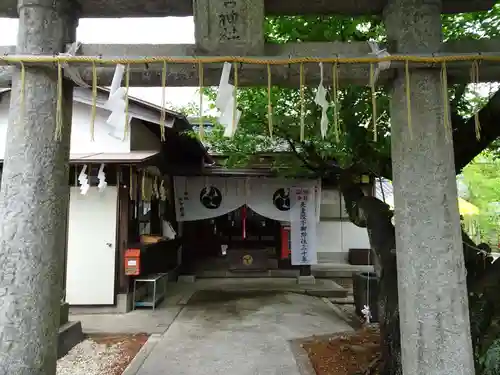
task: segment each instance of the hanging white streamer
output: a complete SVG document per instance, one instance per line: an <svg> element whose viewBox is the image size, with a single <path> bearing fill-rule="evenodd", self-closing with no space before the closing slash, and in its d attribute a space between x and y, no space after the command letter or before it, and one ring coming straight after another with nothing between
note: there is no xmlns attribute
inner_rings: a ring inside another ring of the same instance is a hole
<svg viewBox="0 0 500 375"><path fill-rule="evenodd" d="M167 199L167 194L166 190L164 186L164 181L162 180L160 184L159 192L160 196L160 198L162 201L166 201Z"/></svg>
<svg viewBox="0 0 500 375"><path fill-rule="evenodd" d="M104 164L101 164L98 172L98 176L97 176L99 180L98 187L99 191L102 192L106 187L107 186L106 177L104 170Z"/></svg>
<svg viewBox="0 0 500 375"><path fill-rule="evenodd" d="M372 52L369 54L374 55L378 58L381 58L390 56L386 49L380 49L380 48L377 42L373 41L369 41L367 42ZM391 62L389 61L381 61L383 62L378 62L375 68L373 79L373 83L374 85L377 81L381 70L387 70L390 68Z"/></svg>
<svg viewBox="0 0 500 375"><path fill-rule="evenodd" d="M79 184L80 182L80 190L82 195L85 195L88 191L90 187L88 180L88 177L86 173L87 165L84 165L80 173L78 179Z"/></svg>
<svg viewBox="0 0 500 375"><path fill-rule="evenodd" d="M242 114L240 110L236 110L236 117L235 126L233 127L234 100L234 97L231 97L228 102L224 110L219 118L219 123L225 127L224 136L228 138L232 138L236 132L239 121Z"/></svg>
<svg viewBox="0 0 500 375"><path fill-rule="evenodd" d="M327 133L328 127L328 118L327 114L329 103L326 98L327 92L323 84L324 75L324 71L322 62L319 63L320 69L320 82L316 94L315 99L315 103L322 108L322 113L320 123L321 134L322 138L325 138Z"/></svg>
<svg viewBox="0 0 500 375"><path fill-rule="evenodd" d="M219 123L225 127L224 136L230 138L234 136L241 116L241 111L236 108L236 117L234 114L235 107L234 103L236 99L234 95L234 86L229 83L229 79L232 65L226 61L223 66L216 102L216 106L221 113L219 119ZM233 119L235 119L235 123L233 127Z"/></svg>
<svg viewBox="0 0 500 375"><path fill-rule="evenodd" d="M121 82L122 82L125 70L125 66L121 64L117 64L115 70L110 89L110 96L114 94L121 86Z"/></svg>
<svg viewBox="0 0 500 375"><path fill-rule="evenodd" d="M125 65L118 64L115 69L114 75L111 84L109 98L105 104L105 108L111 111L111 115L107 119L106 123L114 127L114 131L109 134L117 138L122 138L124 133L126 117L126 103L125 99L126 93L126 88L120 86L124 75L125 69Z"/></svg>
<svg viewBox="0 0 500 375"><path fill-rule="evenodd" d="M83 79L78 69L71 65L66 62L62 63L64 70L64 75L75 83L79 86L87 88L92 87L86 83ZM59 53L58 55L62 57L75 57L82 44L81 42L75 41L70 45L65 53Z"/></svg>
<svg viewBox="0 0 500 375"><path fill-rule="evenodd" d="M371 320L371 313L370 309L368 305L364 305L364 307L361 312L363 315L365 319L366 324L370 324Z"/></svg>
<svg viewBox="0 0 500 375"><path fill-rule="evenodd" d="M153 192L153 197L154 195L155 199L159 199L160 197L158 186L156 179L153 182L152 188Z"/></svg>
<svg viewBox="0 0 500 375"><path fill-rule="evenodd" d="M222 71L216 101L216 106L220 111L224 110L229 100L233 95L234 90L234 86L229 83L229 79L232 66L230 63L226 62L225 61Z"/></svg>

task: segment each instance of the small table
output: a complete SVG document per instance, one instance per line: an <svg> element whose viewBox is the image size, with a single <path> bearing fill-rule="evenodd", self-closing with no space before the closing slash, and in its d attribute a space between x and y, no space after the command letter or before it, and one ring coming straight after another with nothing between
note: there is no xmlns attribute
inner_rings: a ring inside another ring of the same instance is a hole
<svg viewBox="0 0 500 375"><path fill-rule="evenodd" d="M167 273L162 273L158 274L149 275L143 278L138 278L134 279L133 294L133 311L137 307L152 307L153 311L154 311L157 304L166 296ZM147 291L143 301L136 301L137 283L152 283L153 289L152 297ZM158 283L160 284L160 288L158 288Z"/></svg>

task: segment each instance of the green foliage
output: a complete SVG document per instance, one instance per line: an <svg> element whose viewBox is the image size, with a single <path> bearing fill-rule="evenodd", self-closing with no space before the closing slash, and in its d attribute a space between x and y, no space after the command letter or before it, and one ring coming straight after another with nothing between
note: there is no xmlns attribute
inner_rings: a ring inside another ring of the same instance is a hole
<svg viewBox="0 0 500 375"><path fill-rule="evenodd" d="M261 152L294 151L300 155L288 154L288 161L282 158L280 162L296 165L296 156L309 161L309 167L320 169L334 160L343 167L360 162L369 170L380 173L390 165L390 144L389 101L387 89L383 87L377 88L376 97L377 121L377 142L373 139L371 92L368 87L352 86L339 90L340 136L338 142L333 124L333 103L330 92L329 129L327 136L323 139L320 133L320 109L314 102L316 88L310 86L305 90L306 126L306 142L300 142L300 100L299 89L272 88L271 99L273 110L273 137L269 137L267 114L268 99L267 88L242 88L238 90L238 105L243 114L234 138L228 139L223 137L223 129L219 126L205 139L212 151L230 155L228 165L245 164L249 155ZM343 42L376 40L381 43L385 42L385 30L380 17L357 17L323 16L293 17L267 17L265 28L267 42L276 43L322 41L339 41ZM500 6L496 5L492 11L450 16L443 16L443 31L445 41L465 37L476 38L497 36L500 32L496 25L500 25ZM475 90L462 85L450 86L450 94L453 110L466 118L485 104L485 99L477 100ZM211 100L215 100L216 90L210 89L205 91Z"/></svg>
<svg viewBox="0 0 500 375"><path fill-rule="evenodd" d="M379 42L384 42L384 28L381 19L377 17L359 17L355 18L336 16L282 16L278 17L267 17L265 29L266 35L266 41L274 43L300 42L313 41L365 41L371 39L376 40Z"/></svg>
<svg viewBox="0 0 500 375"><path fill-rule="evenodd" d="M269 135L267 114L268 100L267 88L243 88L238 91L238 105L243 114L237 131L233 139L224 139L222 127L216 128L207 141L213 151L230 155L229 165L246 163L250 154L278 151L291 151L292 147L309 160L314 168L319 168L322 164L334 160L344 166L349 165L368 154L372 160L386 160L390 151L388 114L388 97L381 87L376 93L378 113L377 126L378 142L373 141L373 130L371 120L371 93L369 88L353 86L339 91L339 142L333 125L333 101L331 96L328 98L332 105L328 113L330 120L330 128L325 138L321 138L319 122L321 114L320 109L313 101L317 90L308 86L305 90L305 127L306 141L300 143L300 109L301 103L299 89L288 89L273 87L271 91L271 101L273 109L273 138ZM371 39L383 41L383 28L379 19L367 17L356 19L344 17L276 17L266 19L266 38L268 42L278 43L312 41L365 41ZM279 162L295 165L296 155L288 154L288 160L282 158ZM216 94L215 90L207 90L208 97L214 101Z"/></svg>
<svg viewBox="0 0 500 375"><path fill-rule="evenodd" d="M180 113L187 117L190 117L199 116L199 112L200 112L198 104L192 102L187 105L180 107L174 106L174 105L170 103L166 106L173 111Z"/></svg>
<svg viewBox="0 0 500 375"><path fill-rule="evenodd" d="M500 4L496 4L488 11L469 13L454 15L445 15L442 17L443 23L443 28L444 40L455 40L466 37L467 38L477 39L484 38L492 38L500 36Z"/></svg>
<svg viewBox="0 0 500 375"><path fill-rule="evenodd" d="M497 339L491 344L484 355L481 359L481 363L482 367L481 372L482 375L500 375L500 339Z"/></svg>
<svg viewBox="0 0 500 375"><path fill-rule="evenodd" d="M469 193L468 200L479 208L480 212L475 219L477 221L480 231L481 242L482 241L496 247L498 240L498 226L500 222L500 211L491 204L496 202L500 202L500 175L498 172L500 169L500 160L496 158L489 152L484 152L479 156L463 170L464 181L468 188Z"/></svg>

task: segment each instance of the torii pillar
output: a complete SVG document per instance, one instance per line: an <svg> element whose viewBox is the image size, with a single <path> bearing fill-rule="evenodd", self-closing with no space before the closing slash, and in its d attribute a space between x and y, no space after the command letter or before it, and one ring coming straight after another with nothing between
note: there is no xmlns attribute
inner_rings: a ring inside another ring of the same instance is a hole
<svg viewBox="0 0 500 375"><path fill-rule="evenodd" d="M411 70L411 131L408 122L405 77L405 70L398 71L392 87L391 114L392 156L395 210L396 242L403 371L404 375L469 375L474 373L463 250L458 207L452 136L444 124L444 105L440 80L440 68ZM442 41L441 0L389 0L384 12L390 52L401 54L429 54L440 51Z"/></svg>
<svg viewBox="0 0 500 375"><path fill-rule="evenodd" d="M66 242L66 225L69 198L68 169L72 104L72 85L65 82L63 92L63 123L62 140L55 141L57 92L57 71L53 68L36 68L27 66L24 87L25 99L21 99L22 86L20 69L16 69L13 78L5 157L0 196L0 310L0 373L22 375L51 375L56 373L57 341L60 314L61 284ZM73 2L67 0L18 0L19 26L16 54L50 55L64 52L65 43L75 40L77 21Z"/></svg>

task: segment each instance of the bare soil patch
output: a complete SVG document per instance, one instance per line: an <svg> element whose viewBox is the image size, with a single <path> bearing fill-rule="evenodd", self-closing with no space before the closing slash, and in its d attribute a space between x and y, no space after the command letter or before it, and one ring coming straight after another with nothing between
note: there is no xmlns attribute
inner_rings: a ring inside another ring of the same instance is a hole
<svg viewBox="0 0 500 375"><path fill-rule="evenodd" d="M369 328L363 328L353 333L311 339L303 343L302 347L307 353L313 368L317 375L350 375L363 374L379 356L380 352L380 334L377 328L371 327Z"/></svg>

